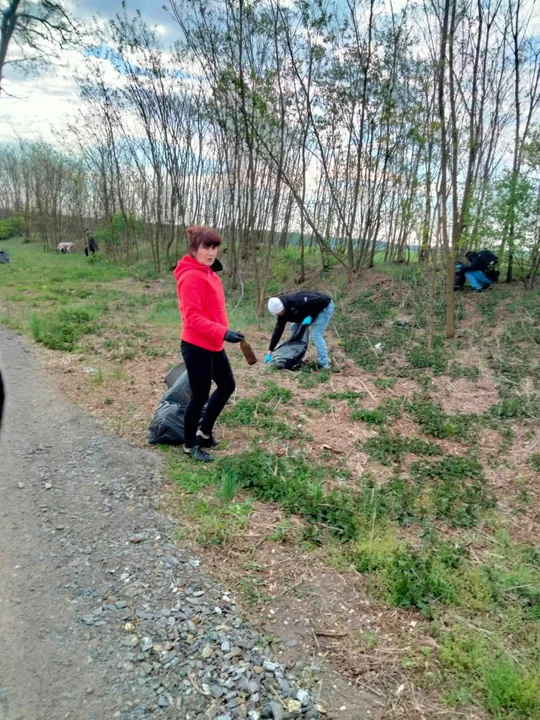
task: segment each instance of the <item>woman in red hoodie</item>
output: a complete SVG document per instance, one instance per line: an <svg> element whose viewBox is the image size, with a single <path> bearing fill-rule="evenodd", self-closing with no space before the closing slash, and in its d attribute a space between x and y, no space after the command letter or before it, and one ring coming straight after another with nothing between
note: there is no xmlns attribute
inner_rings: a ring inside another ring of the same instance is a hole
<svg viewBox="0 0 540 720"><path fill-rule="evenodd" d="M234 376L224 348L224 341L238 343L243 339L243 335L229 329L222 282L212 268L216 261L218 250L222 240L217 231L206 227L194 226L187 229L190 252L179 261L174 271L182 320L181 351L185 362L192 393L191 399L185 414L184 451L195 459L204 462L211 462L214 458L203 449L218 445L213 435L213 426L235 388ZM218 385L210 398L199 428L202 410L208 398L212 379Z"/></svg>

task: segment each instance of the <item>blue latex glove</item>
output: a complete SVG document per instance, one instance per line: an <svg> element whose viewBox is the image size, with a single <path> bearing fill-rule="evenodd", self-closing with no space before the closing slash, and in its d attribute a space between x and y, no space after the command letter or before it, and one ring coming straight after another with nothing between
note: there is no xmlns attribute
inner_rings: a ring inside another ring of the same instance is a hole
<svg viewBox="0 0 540 720"><path fill-rule="evenodd" d="M266 365L267 364L272 360L272 353L269 352L266 356L264 361Z"/></svg>
<svg viewBox="0 0 540 720"><path fill-rule="evenodd" d="M301 324L304 325L309 325L311 324L313 319L312 318L311 316L307 316L302 322Z"/></svg>

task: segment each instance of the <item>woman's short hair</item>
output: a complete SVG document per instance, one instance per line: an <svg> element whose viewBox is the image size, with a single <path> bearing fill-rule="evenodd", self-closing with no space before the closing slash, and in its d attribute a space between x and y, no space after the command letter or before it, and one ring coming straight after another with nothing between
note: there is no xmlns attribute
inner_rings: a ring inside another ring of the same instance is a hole
<svg viewBox="0 0 540 720"><path fill-rule="evenodd" d="M201 246L206 247L219 247L222 243L222 239L219 233L214 229L203 226L192 226L186 229L190 253L195 253Z"/></svg>

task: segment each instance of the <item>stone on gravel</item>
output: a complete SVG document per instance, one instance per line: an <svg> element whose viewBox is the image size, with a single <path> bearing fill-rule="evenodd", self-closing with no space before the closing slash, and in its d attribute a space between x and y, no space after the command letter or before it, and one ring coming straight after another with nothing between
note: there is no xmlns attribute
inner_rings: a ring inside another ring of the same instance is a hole
<svg viewBox="0 0 540 720"><path fill-rule="evenodd" d="M201 653L201 657L204 659L207 659L211 657L213 653L212 647L209 645L205 645Z"/></svg>
<svg viewBox="0 0 540 720"><path fill-rule="evenodd" d="M290 698L285 701L285 706L288 712L293 713L301 713L302 709L302 705L300 701Z"/></svg>
<svg viewBox="0 0 540 720"><path fill-rule="evenodd" d="M142 652L146 652L152 649L153 645L153 643L152 639L148 637L144 637L141 642L141 645L140 645Z"/></svg>

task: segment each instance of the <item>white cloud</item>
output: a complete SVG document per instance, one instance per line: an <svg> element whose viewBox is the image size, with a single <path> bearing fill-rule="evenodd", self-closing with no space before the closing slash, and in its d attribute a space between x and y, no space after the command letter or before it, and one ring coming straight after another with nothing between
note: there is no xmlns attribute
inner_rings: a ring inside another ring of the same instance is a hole
<svg viewBox="0 0 540 720"><path fill-rule="evenodd" d="M62 65L57 64L40 76L32 74L25 77L8 71L4 83L5 92L0 99L0 142L11 141L17 138L28 139L41 139L58 144L58 138L52 130L60 131L75 119L83 104L78 95L78 88L75 76L87 72L90 63L99 66L108 84L117 87L125 81L108 60L91 58L76 50L67 50L62 55Z"/></svg>

